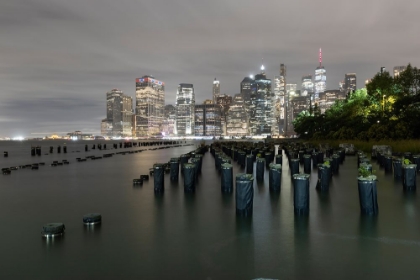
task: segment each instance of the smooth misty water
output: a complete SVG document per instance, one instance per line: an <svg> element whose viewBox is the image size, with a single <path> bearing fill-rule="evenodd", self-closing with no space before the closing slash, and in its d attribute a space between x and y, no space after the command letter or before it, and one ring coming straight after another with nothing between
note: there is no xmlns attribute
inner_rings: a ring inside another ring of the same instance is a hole
<svg viewBox="0 0 420 280"><path fill-rule="evenodd" d="M91 145L95 142L68 142L68 154L43 155L49 146L62 145L62 141L42 142L43 156L30 157L30 142L0 142L0 152L9 151L9 158L0 158L0 168L39 162L47 163L38 170L22 169L0 177L0 206L1 236L0 279L250 279L259 277L285 279L415 279L420 272L418 257L420 253L420 204L416 193L403 193L402 185L373 163L379 180L378 185L379 216L375 218L360 217L356 174L356 157L347 157L338 175L333 177L328 194L321 194L314 189L318 171L312 171L310 189L310 214L307 218L295 216L293 212L293 195L286 156L284 162L281 193L273 194L268 191L268 183L255 184L253 219L235 217L235 195L223 195L220 190L220 176L214 167L214 159L209 152L204 157L202 173L199 177L195 194L184 194L182 176L177 184L169 182L169 174L165 175L165 193L161 196L154 195L152 178L142 186L132 186L132 179L147 173L154 162L166 162L171 158L193 150L194 146L189 146L122 155L86 162L76 162L75 158L117 151L84 151L85 143ZM50 222L64 222L67 231L63 237L50 240L43 239L40 234L42 226ZM99 211L104 219L102 225L90 228L82 225L82 215ZM70 165L51 167L52 160L69 159ZM242 171L234 162L234 174ZM107 142L108 149L113 145ZM135 150L139 148L117 150Z"/></svg>

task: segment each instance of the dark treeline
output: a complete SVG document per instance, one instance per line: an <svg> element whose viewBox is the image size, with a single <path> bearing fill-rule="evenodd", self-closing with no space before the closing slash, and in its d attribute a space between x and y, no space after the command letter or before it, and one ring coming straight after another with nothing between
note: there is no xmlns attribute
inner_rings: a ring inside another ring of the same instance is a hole
<svg viewBox="0 0 420 280"><path fill-rule="evenodd" d="M420 70L410 65L398 76L394 78L387 72L379 73L367 84L366 89L360 89L350 93L345 100L338 101L322 115L316 105L308 111L302 112L294 121L294 128L301 138L318 140L329 139L354 139L366 141L371 140L381 140L420 139Z"/></svg>

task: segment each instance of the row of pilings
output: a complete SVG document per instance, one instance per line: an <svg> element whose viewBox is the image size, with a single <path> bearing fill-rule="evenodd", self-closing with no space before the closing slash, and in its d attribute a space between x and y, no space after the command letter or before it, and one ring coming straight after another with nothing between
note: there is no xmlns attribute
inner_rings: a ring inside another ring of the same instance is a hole
<svg viewBox="0 0 420 280"><path fill-rule="evenodd" d="M182 154L178 157L173 157L168 160L168 162L160 163L154 163L152 167L149 170L149 174L154 178L154 190L155 194L163 194L165 189L165 183L164 175L169 173L170 180L175 183L179 181L179 175L183 176L184 192L187 193L194 193L196 188L196 184L199 174L201 174L203 157L208 150L208 146L202 145L201 146L185 154ZM143 185L144 175L140 175L140 178L133 179L133 185Z"/></svg>
<svg viewBox="0 0 420 280"><path fill-rule="evenodd" d="M138 142L128 141L116 143L112 143L112 149L116 149L140 147L161 146L165 146L176 145L186 144L186 141L154 141ZM107 150L107 143L95 143L91 145L85 143L84 150L87 152L91 150ZM53 154L54 152L59 153L64 152L62 153L67 153L67 147L64 143L63 145L51 146L48 147L49 154ZM42 148L39 144L35 146L31 146L30 152L31 156L42 156ZM6 150L4 153L4 157L8 157L8 153Z"/></svg>
<svg viewBox="0 0 420 280"><path fill-rule="evenodd" d="M84 157L77 157L76 160L78 162L85 162L89 159L90 160L96 160L104 158L109 158L115 155L121 155L138 153L147 150L157 150L191 145L193 144L179 144L185 141L167 141L163 142L166 146L147 147L147 145L141 149L122 150L117 152L111 152L105 153L101 155L91 155ZM40 165L41 166L45 165L45 162L36 162L38 163L26 164L22 164L9 167L1 168L3 175L10 175L14 171L22 169L27 169L38 170ZM55 160L49 165L53 167L64 165L66 165L70 163L66 158L61 161ZM37 151L34 153L40 153L41 149L37 149L37 145L31 152L34 150ZM67 150L64 145L64 152L68 151ZM137 147L135 146L129 146L132 147ZM58 150L61 151L61 149Z"/></svg>
<svg viewBox="0 0 420 280"><path fill-rule="evenodd" d="M345 161L345 154L344 149L329 149L323 151L313 147L303 145L299 143L284 143L276 145L262 142L220 142L212 144L210 149L215 161L215 167L221 174L221 192L233 192L233 179L232 162L236 162L245 173L236 174L235 180L236 184L235 192L236 202L236 211L239 216L248 216L252 215L254 173L258 183L264 181L266 169L268 172L268 183L270 191L277 192L281 191L282 171L283 161L288 163L294 194L294 207L295 213L305 215L309 213L309 180L312 169L318 169L318 178L316 187L319 191L328 192L330 182L333 175L339 173L339 166Z"/></svg>

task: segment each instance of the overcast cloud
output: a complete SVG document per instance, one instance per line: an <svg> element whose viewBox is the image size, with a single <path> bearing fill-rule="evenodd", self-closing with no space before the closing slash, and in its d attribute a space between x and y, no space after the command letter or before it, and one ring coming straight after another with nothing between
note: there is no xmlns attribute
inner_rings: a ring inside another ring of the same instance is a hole
<svg viewBox="0 0 420 280"><path fill-rule="evenodd" d="M22 135L30 137L81 130L86 133L100 134L100 120L105 117L105 93L115 87L134 98L135 78L150 74L166 83L166 104L174 104L176 88L179 83L193 83L198 104L211 97L212 81L216 77L220 80L222 93L231 94L240 93L239 84L244 77L258 72L263 58L268 77L272 78L279 73L279 65L283 62L287 67L287 82L300 84L302 75L313 74L318 64L318 49L323 48L323 63L327 72L327 89L336 89L346 73L356 71L359 87L363 86L364 80L373 77L383 65L389 70L398 65L420 66L418 29L420 25L420 2L415 0L392 1L388 0L363 0L343 1L331 0L305 1L301 0L283 1L275 0L259 1L237 0L156 0L152 1L134 0L11 0L0 2L0 137Z"/></svg>

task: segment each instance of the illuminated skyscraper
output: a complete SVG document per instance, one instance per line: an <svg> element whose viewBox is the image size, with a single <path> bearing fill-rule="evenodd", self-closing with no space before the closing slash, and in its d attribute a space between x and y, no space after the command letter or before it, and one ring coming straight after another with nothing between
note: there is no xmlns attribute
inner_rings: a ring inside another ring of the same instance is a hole
<svg viewBox="0 0 420 280"><path fill-rule="evenodd" d="M312 75L306 75L302 77L301 91L301 95L304 96L310 96L313 94L314 90L314 84L312 80Z"/></svg>
<svg viewBox="0 0 420 280"><path fill-rule="evenodd" d="M248 120L243 99L242 94L236 94L233 99L233 105L231 105L227 114L226 123L226 135L233 136L244 136L248 135Z"/></svg>
<svg viewBox="0 0 420 280"><path fill-rule="evenodd" d="M124 95L122 91L117 89L112 89L111 91L106 93L107 101L107 114L106 119L102 120L101 129L101 133L103 136L116 137L132 137L132 121L133 111L132 109L133 105L132 98L128 96Z"/></svg>
<svg viewBox="0 0 420 280"><path fill-rule="evenodd" d="M222 94L217 97L216 103L220 108L221 112L220 116L221 120L220 119L222 134L225 135L226 135L226 119L227 113L232 103L232 96L224 94Z"/></svg>
<svg viewBox="0 0 420 280"><path fill-rule="evenodd" d="M286 105L286 67L284 64L280 64L280 69L279 76L274 76L274 88L273 93L274 91L273 106L273 115L274 119L272 131L273 135L283 135L285 132Z"/></svg>
<svg viewBox="0 0 420 280"><path fill-rule="evenodd" d="M296 96L292 98L291 102L292 112L293 110L292 116L293 120L296 119L299 114L304 111L308 111L308 109L310 105L310 96L308 95L304 96Z"/></svg>
<svg viewBox="0 0 420 280"><path fill-rule="evenodd" d="M326 71L323 65L322 64L322 51L320 48L319 53L319 66L316 68L315 73L315 78L314 83L315 91L314 89L315 95L315 99L316 101L319 97L319 93L321 93L325 91L326 89Z"/></svg>
<svg viewBox="0 0 420 280"><path fill-rule="evenodd" d="M149 137L159 135L162 130L161 126L164 118L165 94L164 89L164 83L151 76L144 76L141 78L136 78L136 137Z"/></svg>
<svg viewBox="0 0 420 280"><path fill-rule="evenodd" d="M386 68L384 67L380 67L380 73L382 74L386 72Z"/></svg>
<svg viewBox="0 0 420 280"><path fill-rule="evenodd" d="M344 88L344 92L347 93L354 91L355 91L357 86L356 73L348 73L346 74L345 75Z"/></svg>
<svg viewBox="0 0 420 280"><path fill-rule="evenodd" d="M339 90L343 92L347 91L345 89L345 82L344 81L340 81L339 84Z"/></svg>
<svg viewBox="0 0 420 280"><path fill-rule="evenodd" d="M217 99L220 95L220 82L215 78L213 82L213 103L216 103Z"/></svg>
<svg viewBox="0 0 420 280"><path fill-rule="evenodd" d="M251 135L271 135L271 131L273 123L272 99L271 94L271 80L266 78L264 66L261 66L261 73L255 76L256 91L251 93L251 102L252 104L250 110L250 131Z"/></svg>
<svg viewBox="0 0 420 280"><path fill-rule="evenodd" d="M296 94L297 88L297 84L286 84L286 90L289 94L290 93L291 96L295 96Z"/></svg>
<svg viewBox="0 0 420 280"><path fill-rule="evenodd" d="M406 66L396 66L393 68L393 72L394 78L399 76L401 72L403 72L406 68Z"/></svg>
<svg viewBox="0 0 420 280"><path fill-rule="evenodd" d="M206 136L213 135L213 136L220 135L221 135L221 126L220 126L222 119L221 111L221 107L217 105L217 101L220 96L220 82L215 78L213 82L213 86L212 90L213 94L213 102L212 100L213 106L212 105L211 108L207 105L205 109L206 109L204 117L208 116L206 125L205 130ZM208 129L213 126L213 132L212 132ZM214 123L211 126L210 123Z"/></svg>
<svg viewBox="0 0 420 280"><path fill-rule="evenodd" d="M176 110L175 106L174 106L170 104L164 106L164 120L162 126L162 133L164 133L164 135L171 136L175 135L174 134L175 123L176 117Z"/></svg>
<svg viewBox="0 0 420 280"><path fill-rule="evenodd" d="M302 97L308 97L309 99L309 103L308 110L309 112L312 107L312 104L315 104L314 97L314 84L312 80L312 75L306 75L302 77L301 94Z"/></svg>
<svg viewBox="0 0 420 280"><path fill-rule="evenodd" d="M218 104L214 104L212 100L206 100L203 104L195 105L195 120L194 132L195 136L221 136L221 125L220 120L221 108Z"/></svg>
<svg viewBox="0 0 420 280"><path fill-rule="evenodd" d="M256 87L255 82L253 77L245 77L242 81L240 85L240 92L244 101L244 106L248 117L249 119L251 104L251 97L252 93L256 91Z"/></svg>
<svg viewBox="0 0 420 280"><path fill-rule="evenodd" d="M286 84L286 108L285 129L285 135L288 136L294 134L293 121L293 111L292 100L299 95L297 92L297 84Z"/></svg>
<svg viewBox="0 0 420 280"><path fill-rule="evenodd" d="M175 134L178 136L194 136L194 128L195 122L194 118L195 98L193 84L188 84L182 83L179 84L176 96L176 117Z"/></svg>
<svg viewBox="0 0 420 280"><path fill-rule="evenodd" d="M320 96L318 104L318 108L319 108L321 113L324 114L326 110L327 110L338 100L345 100L347 95L346 93L339 90L327 90L320 94Z"/></svg>
<svg viewBox="0 0 420 280"><path fill-rule="evenodd" d="M281 81L280 76L274 76L273 96L273 100L272 101L273 105L272 107L274 120L272 129L272 133L275 135L279 135L282 128L280 128L280 123L281 115L283 107L281 103L280 96L281 92L280 91L280 87ZM283 97L283 102L284 100L284 95ZM284 119L284 114L283 117Z"/></svg>

